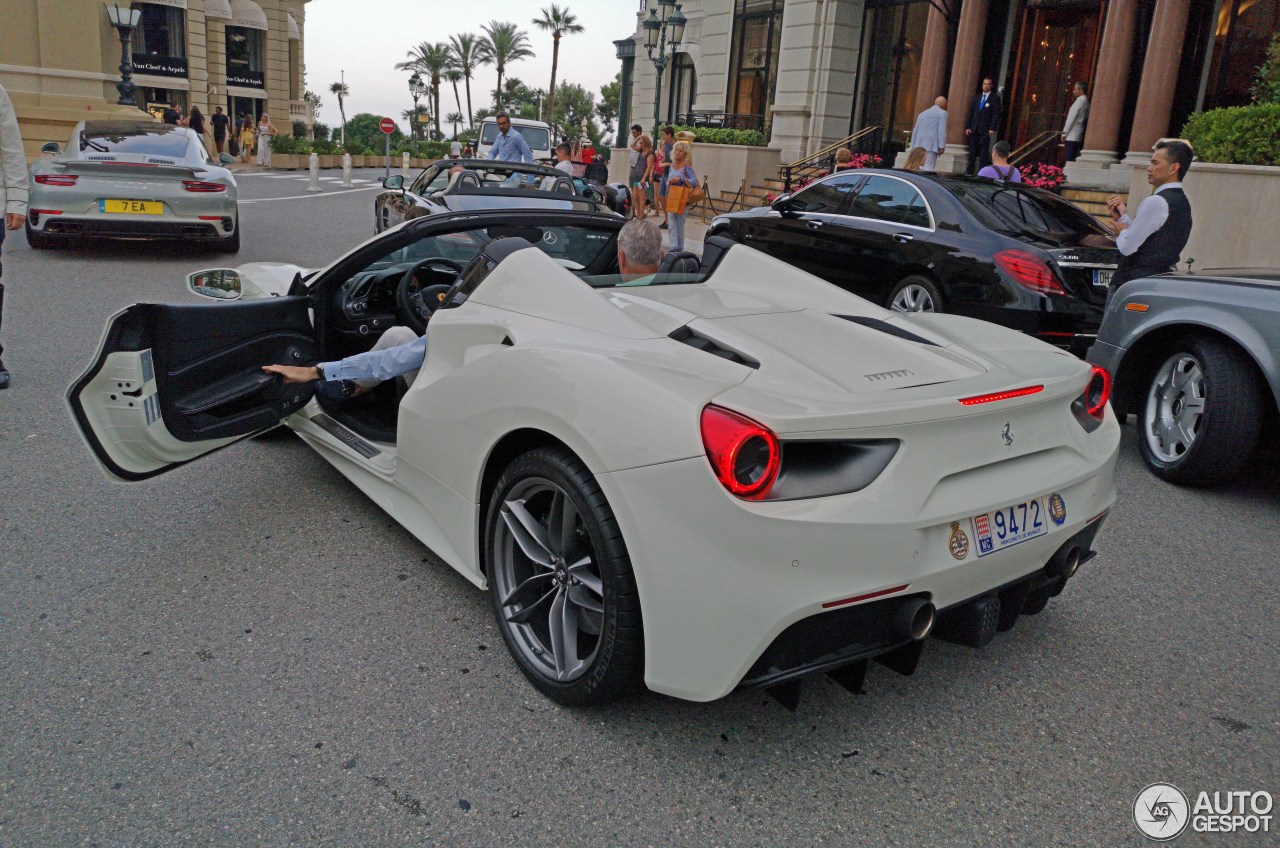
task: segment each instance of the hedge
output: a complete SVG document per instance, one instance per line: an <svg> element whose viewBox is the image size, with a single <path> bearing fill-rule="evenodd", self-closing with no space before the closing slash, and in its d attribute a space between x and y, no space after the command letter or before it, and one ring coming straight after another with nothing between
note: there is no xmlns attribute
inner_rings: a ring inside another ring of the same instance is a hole
<svg viewBox="0 0 1280 848"><path fill-rule="evenodd" d="M1201 161L1230 164L1280 166L1280 103L1216 109L1192 115L1179 134L1192 145L1196 157Z"/></svg>
<svg viewBox="0 0 1280 848"><path fill-rule="evenodd" d="M769 140L761 131L702 127L682 126L674 126L676 132L686 131L694 134L696 143L756 146L766 146Z"/></svg>

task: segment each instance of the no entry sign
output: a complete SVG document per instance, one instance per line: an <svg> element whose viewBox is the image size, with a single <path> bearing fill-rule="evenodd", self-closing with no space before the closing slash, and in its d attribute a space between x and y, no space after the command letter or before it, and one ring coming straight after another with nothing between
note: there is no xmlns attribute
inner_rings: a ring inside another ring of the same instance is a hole
<svg viewBox="0 0 1280 848"><path fill-rule="evenodd" d="M379 127L382 132L389 135L395 131L396 126L393 120L388 117L383 117L380 122Z"/></svg>

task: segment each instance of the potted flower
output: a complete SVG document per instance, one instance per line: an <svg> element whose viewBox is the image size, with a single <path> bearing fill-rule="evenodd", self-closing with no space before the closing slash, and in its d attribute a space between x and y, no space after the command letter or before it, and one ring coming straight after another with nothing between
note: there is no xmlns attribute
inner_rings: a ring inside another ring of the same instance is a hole
<svg viewBox="0 0 1280 848"><path fill-rule="evenodd" d="M1065 179L1065 175L1063 169L1051 164L1035 162L1017 166L1021 174L1023 184L1032 187L1057 192Z"/></svg>

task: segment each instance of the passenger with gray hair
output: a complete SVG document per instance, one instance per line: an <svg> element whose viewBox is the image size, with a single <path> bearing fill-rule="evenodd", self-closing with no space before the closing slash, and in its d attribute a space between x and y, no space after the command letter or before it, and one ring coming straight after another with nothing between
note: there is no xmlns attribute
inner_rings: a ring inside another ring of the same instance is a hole
<svg viewBox="0 0 1280 848"><path fill-rule="evenodd" d="M651 277L657 273L662 259L662 236L658 226L644 219L632 219L623 226L617 237L617 249L619 270L625 285L642 285L647 283Z"/></svg>

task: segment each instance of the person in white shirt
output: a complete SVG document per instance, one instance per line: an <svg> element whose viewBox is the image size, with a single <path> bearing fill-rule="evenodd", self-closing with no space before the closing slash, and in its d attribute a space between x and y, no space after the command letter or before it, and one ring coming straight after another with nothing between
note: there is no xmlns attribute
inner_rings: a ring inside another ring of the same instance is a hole
<svg viewBox="0 0 1280 848"><path fill-rule="evenodd" d="M564 173L570 177L574 177L574 164L572 160L572 149L570 145L566 143L560 143L555 150L556 164L555 169Z"/></svg>
<svg viewBox="0 0 1280 848"><path fill-rule="evenodd" d="M948 116L946 109L947 101L945 97L940 96L935 99L933 106L919 114L913 129L909 149L919 147L925 150L925 162L919 170L929 172L937 171L937 157L944 152L946 141L946 132Z"/></svg>
<svg viewBox="0 0 1280 848"><path fill-rule="evenodd" d="M28 170L21 136L14 107L4 87L0 85L0 245L4 244L5 230L17 230L23 226L27 211L28 189ZM0 358L0 389L7 388L10 382L10 375ZM0 319L2 319L4 286L0 281ZM3 275L3 267L0 263L0 280ZM4 347L0 345L0 355Z"/></svg>
<svg viewBox="0 0 1280 848"><path fill-rule="evenodd" d="M1148 181L1155 193L1141 201L1133 218L1128 215L1124 199L1119 195L1108 198L1108 206L1121 258L1111 284L1112 292L1130 279L1164 273L1173 269L1188 241L1192 226L1191 208L1181 183L1192 164L1193 154L1190 145L1179 139L1162 139L1155 146L1147 171Z"/></svg>
<svg viewBox="0 0 1280 848"><path fill-rule="evenodd" d="M452 142L450 147L451 157L455 159L460 158L463 152L463 147L461 142L455 138Z"/></svg>
<svg viewBox="0 0 1280 848"><path fill-rule="evenodd" d="M1078 81L1073 85L1076 98L1069 110L1062 133L1064 141L1064 157L1066 162L1075 161L1081 150L1089 109L1089 103L1086 93L1086 85L1084 81Z"/></svg>

